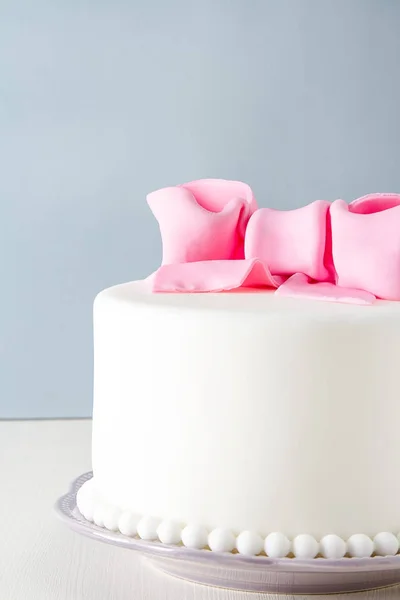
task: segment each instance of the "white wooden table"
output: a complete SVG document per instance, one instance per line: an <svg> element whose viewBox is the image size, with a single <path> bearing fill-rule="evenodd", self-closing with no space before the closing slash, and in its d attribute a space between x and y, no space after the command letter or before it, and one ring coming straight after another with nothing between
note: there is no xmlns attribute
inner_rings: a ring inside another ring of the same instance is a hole
<svg viewBox="0 0 400 600"><path fill-rule="evenodd" d="M90 470L90 436L91 422L87 420L63 420L59 421L0 421L0 600L210 600L265 600L279 597L215 589L192 584L160 574L134 552L93 541L72 532L56 519L52 508L56 498L66 492L70 482L78 475ZM328 599L400 600L400 587L366 593L324 597ZM305 600L307 596L295 596L296 600ZM278 596L283 600L288 600L288 596ZM323 596L313 596L315 600Z"/></svg>

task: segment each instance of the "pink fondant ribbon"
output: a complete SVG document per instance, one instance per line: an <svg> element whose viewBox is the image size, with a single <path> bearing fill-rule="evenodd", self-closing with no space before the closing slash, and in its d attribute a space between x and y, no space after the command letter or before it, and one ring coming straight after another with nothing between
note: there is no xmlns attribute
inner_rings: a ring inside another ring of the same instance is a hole
<svg viewBox="0 0 400 600"><path fill-rule="evenodd" d="M277 288L285 280L281 277L272 275L266 263L258 259L245 259L241 260L216 260L177 264L163 265L156 271L153 282L153 291L160 292L212 292L227 291L240 287L266 287Z"/></svg>
<svg viewBox="0 0 400 600"><path fill-rule="evenodd" d="M239 287L276 288L279 295L370 305L376 297L400 301L400 194L370 194L347 205L342 199L331 203L321 200L296 210L280 211L267 208L257 209L256 201L250 187L240 182L210 179L197 181L156 191L148 196L148 202L159 223L163 245L163 258L162 265L152 279L153 292L215 292L232 290Z"/></svg>

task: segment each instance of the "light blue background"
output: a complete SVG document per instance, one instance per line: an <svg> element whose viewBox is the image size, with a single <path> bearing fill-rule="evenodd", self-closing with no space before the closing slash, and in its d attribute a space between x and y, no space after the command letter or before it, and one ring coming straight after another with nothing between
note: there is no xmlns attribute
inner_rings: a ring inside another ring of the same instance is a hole
<svg viewBox="0 0 400 600"><path fill-rule="evenodd" d="M92 299L99 290L116 283L145 276L160 263L159 231L145 203L146 191L204 176L242 179L253 185L259 204L289 209L318 198L353 198L371 191L400 191L400 3L395 0L198 0L63 1L35 0L31 2L2 2L0 11L0 417L37 417L90 415L92 399Z"/></svg>

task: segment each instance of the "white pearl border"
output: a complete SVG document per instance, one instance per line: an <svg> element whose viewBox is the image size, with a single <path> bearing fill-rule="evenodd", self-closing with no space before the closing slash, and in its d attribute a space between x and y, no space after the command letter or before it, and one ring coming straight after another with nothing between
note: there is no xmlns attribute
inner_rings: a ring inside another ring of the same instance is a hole
<svg viewBox="0 0 400 600"><path fill-rule="evenodd" d="M124 535L131 537L137 536L145 540L157 540L166 544L182 544L188 548L203 549L219 552L230 552L235 551L246 556L254 556L264 554L271 558L279 558L292 557L306 559L318 557L330 559L339 559L344 557L365 558L375 555L380 556L393 556L398 554L400 546L400 532L397 536L389 532L378 533L373 539L364 534L355 534L344 540L335 534L329 534L318 540L308 534L301 534L290 540L281 532L272 532L264 539L253 531L243 531L236 536L229 529L217 528L209 532L202 526L191 524L185 525L169 519L161 520L151 516L137 516L127 510L123 511L104 502L95 491L93 478L84 483L77 493L77 507L85 519L111 531L119 531Z"/></svg>

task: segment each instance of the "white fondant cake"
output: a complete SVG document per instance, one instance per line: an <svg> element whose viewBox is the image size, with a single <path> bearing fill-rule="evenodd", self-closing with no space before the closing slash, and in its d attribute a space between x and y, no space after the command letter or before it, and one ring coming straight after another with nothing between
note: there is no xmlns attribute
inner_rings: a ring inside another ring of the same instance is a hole
<svg viewBox="0 0 400 600"><path fill-rule="evenodd" d="M121 533L195 547L255 554L264 551L271 556L286 556L290 551L300 557L322 556L336 558L345 555L395 554L400 546L396 537L400 529L400 458L399 446L400 302L378 301L371 307L280 297L271 292L239 289L231 293L189 294L152 294L148 280L116 286L99 293L94 306L95 371L93 429L93 478L78 493L78 505L84 517Z"/></svg>

